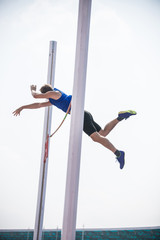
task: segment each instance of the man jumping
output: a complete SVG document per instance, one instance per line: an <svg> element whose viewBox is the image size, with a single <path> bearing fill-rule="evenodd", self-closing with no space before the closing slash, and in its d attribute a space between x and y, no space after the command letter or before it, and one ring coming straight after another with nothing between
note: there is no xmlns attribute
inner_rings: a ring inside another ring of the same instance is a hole
<svg viewBox="0 0 160 240"><path fill-rule="evenodd" d="M128 119L131 115L136 115L136 112L131 110L127 110L129 111L122 111L118 113L118 117L107 124L105 126L103 129L95 122L90 112L86 111L84 111L84 119L83 130L87 135L91 137L92 140L99 143L114 153L120 165L120 169L124 168L125 160L125 152L123 151L118 150L106 137L110 132L118 123L124 119ZM34 98L41 98L48 99L48 101L47 102L35 103L27 105L22 106L14 111L13 113L15 116L20 115L21 111L24 109L35 109L43 107L47 107L53 105L65 112L68 110L72 97L71 95L68 95L56 88L53 89L51 85L47 84L45 84L45 85L41 87L40 92L36 92L36 85L31 85L31 93Z"/></svg>

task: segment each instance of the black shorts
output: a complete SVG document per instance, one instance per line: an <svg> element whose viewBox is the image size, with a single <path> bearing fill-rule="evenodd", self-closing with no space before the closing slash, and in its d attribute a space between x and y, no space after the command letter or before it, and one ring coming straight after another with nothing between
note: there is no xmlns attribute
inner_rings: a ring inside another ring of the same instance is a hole
<svg viewBox="0 0 160 240"><path fill-rule="evenodd" d="M91 134L95 132L98 132L102 129L101 128L94 120L91 114L92 113L90 113L86 111L84 111L84 119L83 130L86 134L90 136Z"/></svg>

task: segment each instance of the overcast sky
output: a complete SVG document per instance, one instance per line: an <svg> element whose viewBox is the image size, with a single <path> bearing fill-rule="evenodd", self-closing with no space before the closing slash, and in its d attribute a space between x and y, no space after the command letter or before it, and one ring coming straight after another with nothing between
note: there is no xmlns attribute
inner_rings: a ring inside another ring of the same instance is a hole
<svg viewBox="0 0 160 240"><path fill-rule="evenodd" d="M77 227L94 228L139 227L160 226L160 183L159 179L160 157L159 145L160 133L159 125L160 121L159 107L160 99L159 91L160 69L160 0L92 0L92 6L87 77L85 104L85 109L91 112L96 120L102 127L108 122L117 117L117 113L122 110L132 109L137 111L137 115L121 123L109 134L108 139L120 150L124 150L126 154L126 165L121 171L113 153L92 141L87 135L83 134L80 181L77 220ZM0 136L0 229L13 228L34 228L36 209L41 153L44 113L44 109L34 110L24 110L19 118L12 116L12 112L22 105L37 102L30 94L30 84L37 84L39 89L47 80L49 41L53 40L57 41L57 54L56 63L55 86L72 95L76 40L78 9L78 0L13 0L0 0L0 75L1 83L0 106L1 115ZM63 216L64 198L67 163L70 120L69 115L62 127L51 140L50 149L44 221L44 228L61 228ZM56 128L64 116L63 112L53 108L52 125L52 131Z"/></svg>

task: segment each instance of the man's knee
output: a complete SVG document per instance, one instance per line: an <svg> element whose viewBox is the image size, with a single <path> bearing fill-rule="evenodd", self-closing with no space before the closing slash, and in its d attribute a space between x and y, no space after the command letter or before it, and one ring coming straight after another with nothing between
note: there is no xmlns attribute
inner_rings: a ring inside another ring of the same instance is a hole
<svg viewBox="0 0 160 240"><path fill-rule="evenodd" d="M95 142L99 142L100 134L97 132L95 132L90 135L91 139Z"/></svg>
<svg viewBox="0 0 160 240"><path fill-rule="evenodd" d="M105 137L107 135L103 129L102 129L98 132L101 136Z"/></svg>

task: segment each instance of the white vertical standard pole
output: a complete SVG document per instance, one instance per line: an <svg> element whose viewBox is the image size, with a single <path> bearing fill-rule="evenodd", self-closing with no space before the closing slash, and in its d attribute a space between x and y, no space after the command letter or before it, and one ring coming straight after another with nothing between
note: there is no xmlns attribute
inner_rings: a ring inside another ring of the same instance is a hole
<svg viewBox="0 0 160 240"><path fill-rule="evenodd" d="M36 216L34 232L34 240L41 240L42 234L43 220L44 212L45 200L46 186L47 180L48 160L48 155L46 159L45 158L45 145L47 141L48 137L50 134L51 127L52 109L53 108L49 107L45 109L44 124L43 136L42 147L41 160L41 164L39 180L39 186L37 204ZM53 41L50 41L49 51L49 55L48 72L47 83L53 86L51 87L55 87L54 86L55 66L57 42Z"/></svg>
<svg viewBox="0 0 160 240"><path fill-rule="evenodd" d="M81 149L82 133L84 113L84 104L85 94L86 76L87 66L88 48L89 34L90 22L91 0L80 0L79 3L78 28L77 33L76 60L75 58L74 84L73 86L72 109L71 114L70 137L69 145L68 162L67 176L66 185L65 199L64 210L63 222L62 235L62 240L75 240L75 239L77 208L78 195L79 179L80 165Z"/></svg>

